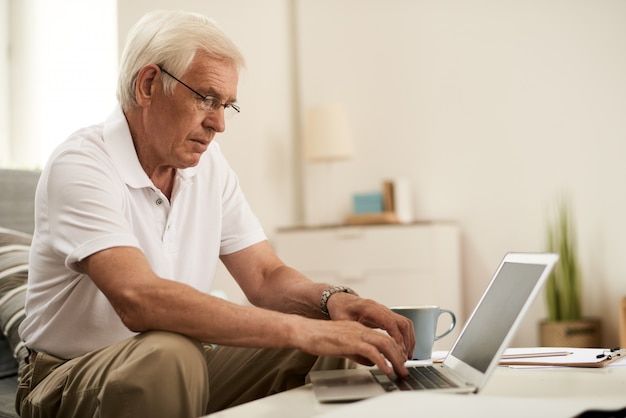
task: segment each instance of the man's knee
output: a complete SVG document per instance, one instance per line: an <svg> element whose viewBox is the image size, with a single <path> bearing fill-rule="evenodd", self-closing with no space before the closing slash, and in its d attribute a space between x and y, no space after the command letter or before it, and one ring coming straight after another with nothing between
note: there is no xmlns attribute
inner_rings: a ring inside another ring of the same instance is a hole
<svg viewBox="0 0 626 418"><path fill-rule="evenodd" d="M149 413L159 413L152 416L165 416L164 413L178 411L179 416L202 415L208 402L208 373L202 347L196 340L178 334L159 331L150 331L135 337L136 341L128 360L111 377L101 394L102 416L115 416L117 405L121 404L132 405L131 409L142 416L149 416Z"/></svg>
<svg viewBox="0 0 626 418"><path fill-rule="evenodd" d="M189 337L175 333L163 331L148 331L137 336L137 345L142 351L144 356L155 358L169 359L177 361L204 362L204 358L202 346L198 341Z"/></svg>
<svg viewBox="0 0 626 418"><path fill-rule="evenodd" d="M194 384L202 386L208 384L208 375L206 362L202 346L197 340L175 333L160 331L150 331L137 336L140 353L140 357L133 360L141 363L140 369L136 371L143 375L154 373L155 378L162 378L169 376L173 379L177 377Z"/></svg>

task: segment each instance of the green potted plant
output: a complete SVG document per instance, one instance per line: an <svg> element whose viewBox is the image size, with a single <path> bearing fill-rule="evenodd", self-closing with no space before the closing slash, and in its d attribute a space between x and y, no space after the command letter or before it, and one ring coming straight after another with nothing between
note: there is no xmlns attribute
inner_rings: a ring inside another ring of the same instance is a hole
<svg viewBox="0 0 626 418"><path fill-rule="evenodd" d="M563 197L557 206L555 216L548 224L547 233L547 250L559 254L559 260L546 284L545 295L547 311L547 319L541 322L540 329L541 346L582 347L599 347L601 343L601 325L599 320L591 318L584 318L582 314L581 287L581 278L577 250L576 235L569 202Z"/></svg>

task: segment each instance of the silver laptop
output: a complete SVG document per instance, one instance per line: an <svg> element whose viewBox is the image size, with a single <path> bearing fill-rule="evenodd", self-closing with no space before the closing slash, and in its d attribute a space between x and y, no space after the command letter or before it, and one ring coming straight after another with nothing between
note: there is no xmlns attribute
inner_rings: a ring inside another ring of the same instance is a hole
<svg viewBox="0 0 626 418"><path fill-rule="evenodd" d="M388 377L375 368L363 368L347 370L319 371L309 373L316 398L321 402L342 402L362 399L397 390L418 390L423 389L462 393L478 392L487 382L527 311L549 275L558 259L558 255L549 253L507 253L503 259L465 326L442 364L422 365L408 367L411 375L408 379L398 379L394 376Z"/></svg>

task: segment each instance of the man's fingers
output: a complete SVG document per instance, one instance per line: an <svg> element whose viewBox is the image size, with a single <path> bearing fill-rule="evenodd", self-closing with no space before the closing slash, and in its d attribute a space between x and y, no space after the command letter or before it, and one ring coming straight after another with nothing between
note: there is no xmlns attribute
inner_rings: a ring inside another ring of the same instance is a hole
<svg viewBox="0 0 626 418"><path fill-rule="evenodd" d="M386 324L385 330L396 342L402 346L404 350L405 358L411 359L415 344L415 336L413 324L409 319L405 317L392 312L390 318Z"/></svg>
<svg viewBox="0 0 626 418"><path fill-rule="evenodd" d="M375 332L372 338L371 345L374 350L368 357L384 373L388 375L395 371L398 376L405 377L408 373L404 364L407 358L403 347L393 339L381 333Z"/></svg>
<svg viewBox="0 0 626 418"><path fill-rule="evenodd" d="M404 345L404 339L400 337L400 342L386 333L367 327L357 321L317 321L312 328L315 332L300 335L304 337L296 346L312 354L321 355L340 356L347 357L366 365L375 365L384 373L389 375L395 372L399 376L405 377L408 373L404 365L407 358ZM329 333L329 327L334 328Z"/></svg>

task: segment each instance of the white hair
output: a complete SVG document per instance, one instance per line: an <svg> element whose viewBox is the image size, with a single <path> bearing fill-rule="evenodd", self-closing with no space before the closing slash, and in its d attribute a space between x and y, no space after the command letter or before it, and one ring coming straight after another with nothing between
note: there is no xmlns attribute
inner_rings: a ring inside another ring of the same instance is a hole
<svg viewBox="0 0 626 418"><path fill-rule="evenodd" d="M181 74L186 70L198 52L204 52L211 57L232 62L239 71L245 64L244 58L236 46L222 30L210 19L200 14L182 11L174 11L156 10L146 14L136 23L130 31L121 58L117 90L117 99L124 108L136 106L135 88L137 76L141 68L149 64L155 64L163 67L174 74ZM170 79L163 81L164 90L167 94L172 92L174 81Z"/></svg>

